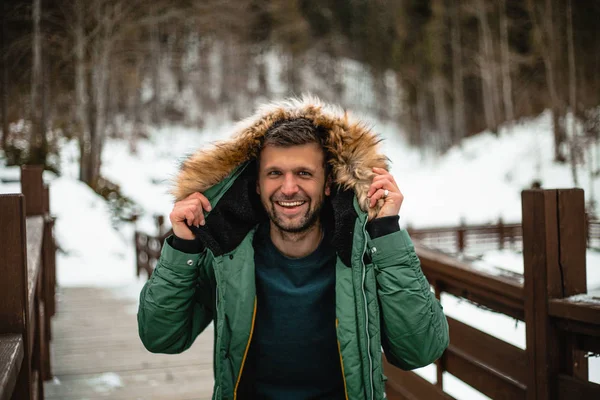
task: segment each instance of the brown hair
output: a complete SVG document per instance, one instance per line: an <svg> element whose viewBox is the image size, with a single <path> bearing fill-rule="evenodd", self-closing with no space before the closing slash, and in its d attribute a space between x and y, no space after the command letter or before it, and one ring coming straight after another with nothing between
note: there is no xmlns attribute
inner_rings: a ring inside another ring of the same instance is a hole
<svg viewBox="0 0 600 400"><path fill-rule="evenodd" d="M331 170L329 163L330 158L326 145L327 131L322 127L314 125L311 121L305 118L296 118L287 120L279 121L269 128L265 134L261 143L260 150L270 145L278 147L289 147L313 143L319 144L324 153L324 160L325 178L329 177ZM260 163L260 151L257 158Z"/></svg>

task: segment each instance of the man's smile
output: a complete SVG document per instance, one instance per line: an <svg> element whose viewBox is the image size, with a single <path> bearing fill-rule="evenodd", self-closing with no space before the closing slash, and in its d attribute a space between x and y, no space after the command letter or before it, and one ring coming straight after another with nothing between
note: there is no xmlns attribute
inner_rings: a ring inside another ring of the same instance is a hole
<svg viewBox="0 0 600 400"><path fill-rule="evenodd" d="M302 205L307 201L276 201L277 204L283 207L290 208L291 208L297 207Z"/></svg>
<svg viewBox="0 0 600 400"><path fill-rule="evenodd" d="M279 211L278 212L284 215L291 217L301 213L301 211L308 202L304 200L296 200L294 201L275 201L274 203Z"/></svg>

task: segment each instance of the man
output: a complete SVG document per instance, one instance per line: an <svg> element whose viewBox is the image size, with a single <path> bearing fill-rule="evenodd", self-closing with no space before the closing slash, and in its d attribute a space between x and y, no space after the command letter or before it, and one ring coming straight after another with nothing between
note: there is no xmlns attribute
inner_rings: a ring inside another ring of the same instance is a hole
<svg viewBox="0 0 600 400"><path fill-rule="evenodd" d="M448 325L440 305L431 292L407 232L399 229L398 216L403 196L394 178L387 171L386 158L377 151L378 138L361 123L352 121L346 113L309 98L265 106L254 118L242 122L235 137L195 154L183 163L174 192L177 200L170 216L174 234L166 240L157 267L141 293L138 319L140 336L148 351L173 354L186 350L209 323L214 322L214 399L384 399L384 379L382 371L382 347L389 363L407 370L427 365L437 359L448 345Z"/></svg>

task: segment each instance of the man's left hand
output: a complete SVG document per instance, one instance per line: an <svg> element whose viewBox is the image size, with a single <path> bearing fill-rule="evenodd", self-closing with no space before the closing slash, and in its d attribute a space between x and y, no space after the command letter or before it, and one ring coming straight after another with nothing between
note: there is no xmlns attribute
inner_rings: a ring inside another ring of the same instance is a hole
<svg viewBox="0 0 600 400"><path fill-rule="evenodd" d="M393 177L386 169L374 167L372 171L376 174L368 191L367 196L369 199L369 206L374 207L381 198L384 202L375 218L398 215L404 197L401 192Z"/></svg>

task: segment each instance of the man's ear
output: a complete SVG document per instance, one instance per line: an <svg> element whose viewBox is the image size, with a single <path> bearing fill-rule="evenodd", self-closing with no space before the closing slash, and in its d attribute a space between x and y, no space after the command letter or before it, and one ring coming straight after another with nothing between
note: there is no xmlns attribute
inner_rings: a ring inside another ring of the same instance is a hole
<svg viewBox="0 0 600 400"><path fill-rule="evenodd" d="M257 178L256 183L256 192L259 196L261 194L260 190L259 181Z"/></svg>
<svg viewBox="0 0 600 400"><path fill-rule="evenodd" d="M331 175L327 177L325 188L324 194L325 192L325 196L330 196L331 192L331 188L332 180Z"/></svg>

